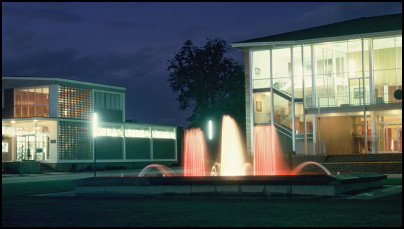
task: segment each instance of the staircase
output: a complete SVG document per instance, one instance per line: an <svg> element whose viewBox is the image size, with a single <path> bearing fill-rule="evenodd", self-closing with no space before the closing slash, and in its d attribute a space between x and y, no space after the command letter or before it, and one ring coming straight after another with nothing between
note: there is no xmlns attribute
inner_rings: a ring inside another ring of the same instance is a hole
<svg viewBox="0 0 404 229"><path fill-rule="evenodd" d="M402 153L381 153L379 154L354 154L332 155L326 155L316 162L320 163L328 169L332 174L341 173L351 173L370 172L374 172L382 174L402 174ZM315 165L311 165L303 168L301 172L304 173L314 173L323 172L322 169Z"/></svg>
<svg viewBox="0 0 404 229"><path fill-rule="evenodd" d="M55 170L51 168L51 167L43 163L40 163L40 173L44 174L45 173L50 173L55 172Z"/></svg>

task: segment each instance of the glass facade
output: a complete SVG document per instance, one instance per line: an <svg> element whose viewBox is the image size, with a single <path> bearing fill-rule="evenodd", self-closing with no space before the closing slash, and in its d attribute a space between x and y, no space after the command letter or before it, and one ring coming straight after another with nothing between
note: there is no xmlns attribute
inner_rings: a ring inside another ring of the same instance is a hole
<svg viewBox="0 0 404 229"><path fill-rule="evenodd" d="M272 49L272 64L273 68L272 75L274 88L289 95L292 95L292 75L294 86L294 98L302 98L304 89L306 107L319 107L359 106L364 104L364 95L366 104L394 103L398 101L394 98L394 91L402 88L402 35L398 36L363 39L363 53L362 50L362 41L358 39L342 41L319 43L301 46L296 46L284 48ZM269 50L252 51L252 76L254 89L265 88L270 88L270 54ZM293 75L291 71L293 67Z"/></svg>
<svg viewBox="0 0 404 229"><path fill-rule="evenodd" d="M273 113L274 123L289 130L293 139L306 131L308 139L312 141L322 141L320 127L315 126L322 124L317 119L316 113L309 115L305 114L305 109L320 108L333 108L340 107L344 109L359 107L401 103L401 100L394 99L394 92L402 87L402 35L343 40L290 46L251 49L251 72L253 92L252 106L254 124L271 123L271 114ZM358 118L348 119L328 119L337 125L348 125L348 120L351 126L343 127L356 140L352 140L353 152L363 153L365 144L364 139L367 139L368 152L401 152L401 118L392 123L380 121L380 117L373 111L368 109L365 126L359 117L352 114L341 114ZM273 82L273 99L271 102L271 78ZM361 126L362 130L356 131L355 125ZM273 100L273 111L270 108Z"/></svg>
<svg viewBox="0 0 404 229"><path fill-rule="evenodd" d="M122 108L120 100L120 96L119 94L100 92L94 92L94 103L95 109L99 109L118 110L122 110Z"/></svg>
<svg viewBox="0 0 404 229"><path fill-rule="evenodd" d="M44 87L23 88L19 88L14 90L14 118L31 117L49 117L49 86L42 86Z"/></svg>
<svg viewBox="0 0 404 229"><path fill-rule="evenodd" d="M21 122L15 123L10 125L3 123L2 127L2 131L4 139L8 140L14 146L10 147L13 152L9 152L11 157L6 160L9 161L22 161L35 160L39 161L46 160L50 158L50 151L49 146L51 127L55 122L51 121L46 121L29 120Z"/></svg>

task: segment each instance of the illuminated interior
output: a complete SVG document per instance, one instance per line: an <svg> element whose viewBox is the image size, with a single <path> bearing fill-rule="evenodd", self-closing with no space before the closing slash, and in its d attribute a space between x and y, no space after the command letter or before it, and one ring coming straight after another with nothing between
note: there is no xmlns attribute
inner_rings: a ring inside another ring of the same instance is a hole
<svg viewBox="0 0 404 229"><path fill-rule="evenodd" d="M14 90L14 118L31 117L49 117L49 86L42 86L44 87L20 88Z"/></svg>
<svg viewBox="0 0 404 229"><path fill-rule="evenodd" d="M368 152L378 153L389 152L402 152L402 128L401 113L391 115L389 111L375 110L367 111L366 130L367 141L365 142L365 131L357 131L364 128L363 119L363 112L359 112L341 113L338 118L328 114L322 114L320 120L318 115L305 115L305 109L330 108L341 108L342 112L348 108L395 104L401 104L401 100L397 100L393 93L402 88L402 35L343 40L299 45L282 45L265 48L251 48L251 72L253 91L251 108L253 112L253 125L268 124L273 123L294 142L303 141L305 132L309 142L318 141L322 144L314 147L323 147L324 151L317 148L320 153L366 153L365 144ZM343 147L339 146L341 141L348 142Z"/></svg>

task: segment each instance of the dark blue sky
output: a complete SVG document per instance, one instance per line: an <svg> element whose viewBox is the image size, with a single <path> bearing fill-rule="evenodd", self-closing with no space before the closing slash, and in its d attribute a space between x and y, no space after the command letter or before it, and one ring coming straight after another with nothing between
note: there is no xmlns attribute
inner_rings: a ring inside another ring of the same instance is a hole
<svg viewBox="0 0 404 229"><path fill-rule="evenodd" d="M188 38L200 47L208 38L220 37L229 43L322 25L362 17L402 13L402 3L370 2L349 3L345 2L283 3L233 3L229 2L215 3L138 3L134 2L112 3L83 3L79 2L61 3L22 3L2 2L2 76L21 75L59 77L100 83L126 87L126 119L136 118L141 123L172 125L187 127L186 118L191 114L191 110L181 111L168 82L167 60L173 57ZM229 55L242 62L242 53L231 47Z"/></svg>

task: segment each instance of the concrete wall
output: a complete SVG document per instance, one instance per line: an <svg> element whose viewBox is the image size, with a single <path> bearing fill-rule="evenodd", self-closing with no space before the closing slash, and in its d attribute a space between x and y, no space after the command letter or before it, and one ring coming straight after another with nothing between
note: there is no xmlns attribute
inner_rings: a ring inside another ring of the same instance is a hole
<svg viewBox="0 0 404 229"><path fill-rule="evenodd" d="M245 67L244 65L245 73L245 97L246 117L246 148L249 155L251 155L252 148L252 144L251 140L252 132L251 119L253 119L253 117L251 117L250 110L250 105L251 107L250 101L252 94L251 96L250 90L252 86L251 84L250 86L250 72L249 53L249 49L245 47L244 52L244 57Z"/></svg>

